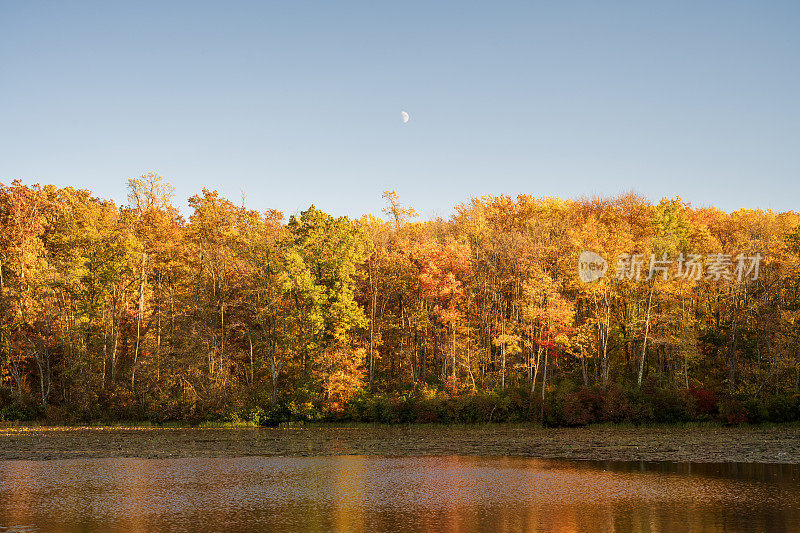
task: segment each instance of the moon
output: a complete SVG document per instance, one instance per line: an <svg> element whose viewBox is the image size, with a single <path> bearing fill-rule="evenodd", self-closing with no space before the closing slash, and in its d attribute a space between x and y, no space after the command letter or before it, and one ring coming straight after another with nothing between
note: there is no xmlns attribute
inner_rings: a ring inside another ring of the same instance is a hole
<svg viewBox="0 0 800 533"><path fill-rule="evenodd" d="M401 111L401 116L403 123L407 123L408 122L410 117L408 113L404 111Z"/></svg>

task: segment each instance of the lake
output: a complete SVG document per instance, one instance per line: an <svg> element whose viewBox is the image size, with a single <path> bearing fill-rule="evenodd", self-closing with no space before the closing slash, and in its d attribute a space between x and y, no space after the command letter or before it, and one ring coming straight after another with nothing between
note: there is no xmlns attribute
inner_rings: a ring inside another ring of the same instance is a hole
<svg viewBox="0 0 800 533"><path fill-rule="evenodd" d="M269 457L146 459L131 458L0 461L0 532L25 531L352 531L800 531L800 465L567 461L508 457L449 456L429 457L328 456L324 457Z"/></svg>

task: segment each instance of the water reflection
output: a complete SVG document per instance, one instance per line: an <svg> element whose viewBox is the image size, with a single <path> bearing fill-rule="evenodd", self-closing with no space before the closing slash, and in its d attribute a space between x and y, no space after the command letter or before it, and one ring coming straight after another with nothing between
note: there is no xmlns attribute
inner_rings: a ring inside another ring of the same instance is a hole
<svg viewBox="0 0 800 533"><path fill-rule="evenodd" d="M775 531L800 529L800 466L788 465L567 462L504 457L406 457L345 456L339 457L295 457L149 460L143 459L83 459L48 461L0 461L0 531L36 530L57 531L266 531L598 531Z"/></svg>

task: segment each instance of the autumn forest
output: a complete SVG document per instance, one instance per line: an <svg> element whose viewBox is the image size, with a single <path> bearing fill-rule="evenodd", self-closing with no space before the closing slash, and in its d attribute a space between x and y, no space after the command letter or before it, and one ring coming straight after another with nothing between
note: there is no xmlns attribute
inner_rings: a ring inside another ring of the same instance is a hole
<svg viewBox="0 0 800 533"><path fill-rule="evenodd" d="M128 181L128 205L118 205L79 188L0 183L0 420L248 422L263 425L306 421L423 422L535 421L556 425L581 425L593 422L718 420L724 423L800 420L800 214L745 209L730 214L711 207L694 207L677 198L653 203L635 194L567 200L522 195L474 198L456 207L451 217L423 220L392 191L384 192L385 212L356 219L331 216L313 206L287 220L277 211L255 212L208 189L189 199L188 219L174 206L173 188L155 172ZM587 283L578 274L578 257L586 249L609 261L607 274ZM617 257L643 257L641 276L621 275ZM678 257L703 258L695 275L681 275ZM737 272L737 257L760 257L759 271ZM710 257L730 257L730 269L711 275ZM651 257L672 259L651 276Z"/></svg>

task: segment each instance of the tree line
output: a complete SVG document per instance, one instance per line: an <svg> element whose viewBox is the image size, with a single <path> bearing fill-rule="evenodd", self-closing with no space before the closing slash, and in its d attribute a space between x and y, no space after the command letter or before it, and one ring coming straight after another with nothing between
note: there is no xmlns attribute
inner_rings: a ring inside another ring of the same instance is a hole
<svg viewBox="0 0 800 533"><path fill-rule="evenodd" d="M742 209L731 214L712 207L694 207L676 197L654 204L635 194L567 200L522 195L474 198L456 207L450 219L422 220L391 191L384 192L384 216L334 217L313 206L286 221L278 211L257 212L206 189L190 199L188 220L173 205L173 188L154 172L129 180L127 206L94 196L88 190L48 185L0 184L0 408L0 417L53 416L64 418L147 418L169 420L223 417L246 409L333 418L362 413L369 398L438 398L513 397L531 419L544 419L555 400L566 417L592 410L619 391L669 391L717 411L723 403L797 394L800 384L800 218L797 213ZM607 261L605 274L587 281L578 268L586 250Z"/></svg>

